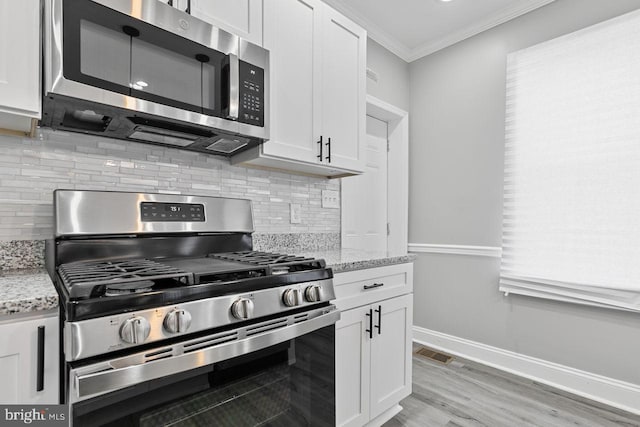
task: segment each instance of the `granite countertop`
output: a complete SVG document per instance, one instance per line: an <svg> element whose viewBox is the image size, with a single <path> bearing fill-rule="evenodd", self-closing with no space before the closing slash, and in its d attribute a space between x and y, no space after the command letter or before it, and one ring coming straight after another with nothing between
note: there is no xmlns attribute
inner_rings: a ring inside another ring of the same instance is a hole
<svg viewBox="0 0 640 427"><path fill-rule="evenodd" d="M414 262L417 257L413 254L391 254L385 251L366 251L342 248L338 249L308 252L302 251L300 255L324 259L329 267L331 267L334 273L371 268L380 267L390 265Z"/></svg>
<svg viewBox="0 0 640 427"><path fill-rule="evenodd" d="M0 273L0 316L22 313L35 312L52 309L58 307L58 297L54 287L46 271L42 269L27 269L23 270L13 270ZM385 252L373 251L364 251L352 249L335 249L319 251L300 251L282 250L281 253L293 253L311 257L324 259L329 267L333 269L334 273L412 262L415 260L415 255L410 254L396 255L391 255Z"/></svg>
<svg viewBox="0 0 640 427"><path fill-rule="evenodd" d="M58 296L51 280L46 271L42 269L25 269L23 270L16 270L4 271L0 273L0 316L21 313L37 312L57 308L58 306Z"/></svg>

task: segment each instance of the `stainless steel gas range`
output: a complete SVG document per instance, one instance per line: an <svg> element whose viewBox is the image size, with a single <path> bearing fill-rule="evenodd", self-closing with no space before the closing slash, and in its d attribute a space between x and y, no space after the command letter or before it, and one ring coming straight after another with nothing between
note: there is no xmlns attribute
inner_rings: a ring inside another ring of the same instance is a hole
<svg viewBox="0 0 640 427"><path fill-rule="evenodd" d="M61 375L63 403L70 404L72 423L77 426L303 426L335 425L335 369L334 360L335 324L340 314L330 302L334 297L331 269L320 259L252 251L253 220L250 201L208 197L116 192L55 190L54 195L55 237L47 243L47 266L61 299L62 357Z"/></svg>

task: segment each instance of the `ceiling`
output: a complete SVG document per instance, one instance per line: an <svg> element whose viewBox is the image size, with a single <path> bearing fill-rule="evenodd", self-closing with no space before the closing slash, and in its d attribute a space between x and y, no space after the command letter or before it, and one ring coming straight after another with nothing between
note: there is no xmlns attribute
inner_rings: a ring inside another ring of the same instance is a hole
<svg viewBox="0 0 640 427"><path fill-rule="evenodd" d="M454 0L447 2L435 0L323 0L366 29L371 38L406 61L410 62L451 45L552 2L553 0Z"/></svg>

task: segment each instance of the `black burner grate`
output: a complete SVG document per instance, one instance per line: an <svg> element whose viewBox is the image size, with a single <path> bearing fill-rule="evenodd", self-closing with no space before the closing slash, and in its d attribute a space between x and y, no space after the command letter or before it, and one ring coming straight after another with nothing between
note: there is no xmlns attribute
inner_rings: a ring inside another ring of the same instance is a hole
<svg viewBox="0 0 640 427"><path fill-rule="evenodd" d="M255 251L244 251L240 252L235 252L210 254L209 257L231 261L248 263L254 265L265 266L269 268L271 274L281 274L286 272L301 271L325 268L326 265L324 260L292 255Z"/></svg>
<svg viewBox="0 0 640 427"><path fill-rule="evenodd" d="M58 268L59 275L70 294L80 296L90 294L95 287L101 287L118 284L146 281L146 282L165 279L172 279L182 284L190 284L194 282L191 274L172 266L145 259L135 259L133 260L90 262L79 262L63 264Z"/></svg>

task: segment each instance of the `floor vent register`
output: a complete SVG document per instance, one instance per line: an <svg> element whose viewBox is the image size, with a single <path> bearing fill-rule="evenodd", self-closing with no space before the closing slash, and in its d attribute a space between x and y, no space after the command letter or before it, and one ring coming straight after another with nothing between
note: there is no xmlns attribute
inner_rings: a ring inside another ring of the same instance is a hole
<svg viewBox="0 0 640 427"><path fill-rule="evenodd" d="M421 347L415 351L415 355L416 354L443 364L448 364L454 359L453 356L448 355L426 347Z"/></svg>

